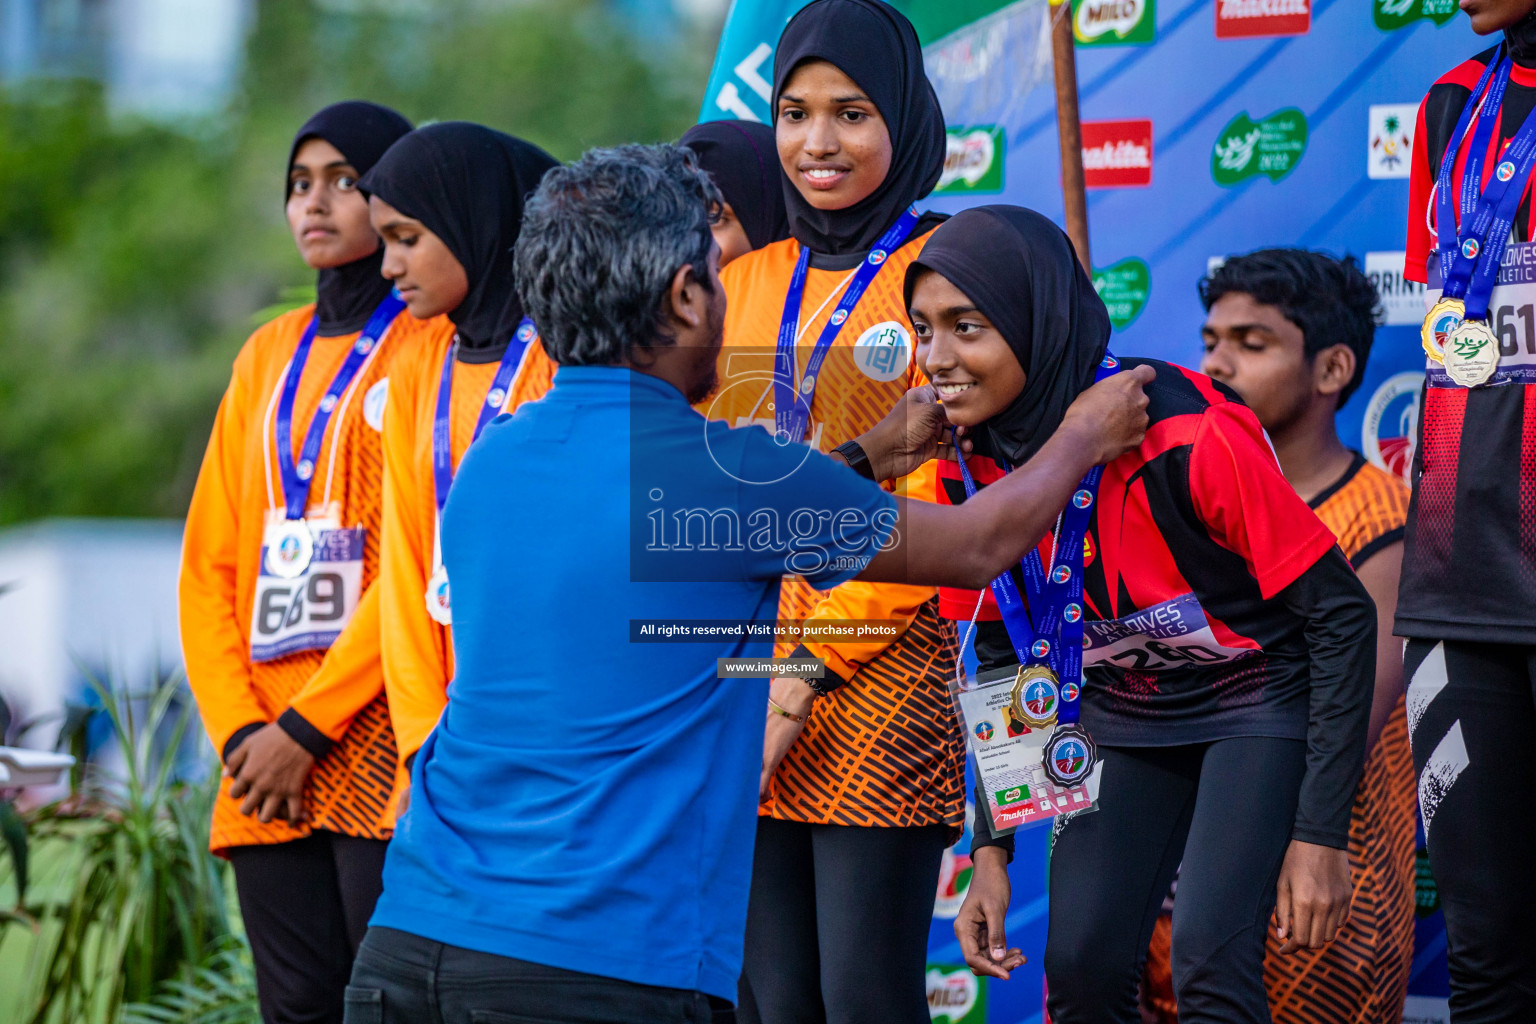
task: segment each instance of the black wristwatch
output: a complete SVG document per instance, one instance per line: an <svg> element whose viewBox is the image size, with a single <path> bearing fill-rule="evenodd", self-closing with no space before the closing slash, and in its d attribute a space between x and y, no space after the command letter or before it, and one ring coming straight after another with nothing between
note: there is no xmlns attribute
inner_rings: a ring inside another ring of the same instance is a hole
<svg viewBox="0 0 1536 1024"><path fill-rule="evenodd" d="M833 451L841 456L850 468L860 475L872 481L875 479L873 468L864 449L856 440L849 440L835 447Z"/></svg>

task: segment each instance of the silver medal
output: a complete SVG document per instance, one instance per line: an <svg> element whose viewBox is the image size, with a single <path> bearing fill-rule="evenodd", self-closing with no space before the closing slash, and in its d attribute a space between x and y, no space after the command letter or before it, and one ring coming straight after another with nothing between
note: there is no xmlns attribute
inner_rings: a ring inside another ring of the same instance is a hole
<svg viewBox="0 0 1536 1024"><path fill-rule="evenodd" d="M448 627L452 624L449 578L445 567L439 565L429 579L425 593L425 603L429 615L435 622Z"/></svg>
<svg viewBox="0 0 1536 1024"><path fill-rule="evenodd" d="M1485 384L1492 379L1497 369L1500 357L1498 339L1485 320L1464 319L1454 328L1446 339L1443 352L1443 363L1446 373L1460 386L1472 388Z"/></svg>
<svg viewBox="0 0 1536 1024"><path fill-rule="evenodd" d="M266 549L266 569L271 575L286 579L292 579L301 576L308 568L314 555L314 538L306 519L284 520L270 529Z"/></svg>

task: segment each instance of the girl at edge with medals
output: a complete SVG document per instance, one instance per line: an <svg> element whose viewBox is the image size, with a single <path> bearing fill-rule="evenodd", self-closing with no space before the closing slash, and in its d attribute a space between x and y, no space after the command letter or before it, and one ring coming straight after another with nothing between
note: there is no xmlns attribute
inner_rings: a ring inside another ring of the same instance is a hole
<svg viewBox="0 0 1536 1024"><path fill-rule="evenodd" d="M180 625L189 683L228 782L215 803L209 847L231 861L254 966L264 1021L341 1021L344 990L354 954L379 893L397 763L378 650L377 577L383 476L381 425L397 357L430 341L445 325L410 317L379 272L382 255L357 180L412 125L394 111L367 102L345 102L322 109L295 136L284 178L287 219L301 256L318 272L317 300L260 327L241 348L218 412L186 520L179 590Z"/></svg>
<svg viewBox="0 0 1536 1024"><path fill-rule="evenodd" d="M1286 949L1317 948L1331 939L1349 906L1348 835L1353 798L1362 770L1373 683L1376 622L1373 605L1328 531L1285 480L1254 416L1231 392L1194 372L1156 360L1108 357L1109 318L1064 233L1039 213L994 205L964 211L939 228L907 273L905 286L922 362L951 421L974 441L970 458L940 465L939 500L955 504L1030 458L1097 373L1149 364L1158 374L1148 389L1150 426L1143 444L1085 479L1038 558L994 582L992 592L1025 594L1029 612L999 616L1000 597L987 608L976 593L940 588L947 615L973 621L980 679L1011 675L1036 688L1027 727L1054 730L1045 746L1046 774L1057 785L1083 782L1101 757L1097 809L1058 820L1051 857L1049 928L1045 956L1049 1011L1054 1024L1134 1021L1139 968L1163 897L1183 861L1173 926L1173 970L1181 1021L1268 1022L1262 966L1270 917ZM1012 836L993 836L987 793L978 792L971 888L954 926L968 964L976 974L1004 978L1024 960L1005 935ZM1030 577L1079 587L1060 605Z"/></svg>
<svg viewBox="0 0 1536 1024"><path fill-rule="evenodd" d="M1536 1021L1536 880L1528 862L1536 831L1536 703L1536 478L1536 272L1536 249L1530 185L1536 129L1536 3L1531 0L1461 0L1474 31L1498 43L1441 74L1421 102L1413 144L1404 277L1441 292L1422 328L1426 357L1394 633L1407 638L1404 658L1410 740L1428 856L1444 912L1453 1023Z"/></svg>
<svg viewBox="0 0 1536 1024"><path fill-rule="evenodd" d="M524 199L557 161L532 144L474 123L446 122L421 128L395 145L363 179L374 225L385 242L384 275L394 282L414 316L446 316L456 330L412 351L392 394L385 426L386 487L380 609L389 626L383 641L385 675L400 757L407 767L440 716L453 673L450 588L438 549L439 516L455 471L467 448L493 416L543 396L555 372L521 303L512 281L512 251L521 226Z"/></svg>
<svg viewBox="0 0 1536 1024"><path fill-rule="evenodd" d="M776 654L823 659L824 679L774 679L767 715L762 792L739 1007L740 1020L770 1024L810 1018L920 1024L929 1020L925 980L927 940L943 851L959 837L964 822L963 746L946 688L956 659L954 626L940 617L934 588L850 582L823 594L788 576L779 601L780 622L840 620L887 626L891 632L848 642L780 642ZM729 299L716 397L698 406L707 416L738 426L757 422L784 440L825 450L872 427L909 387L922 385L901 297L902 272L941 217L919 215L913 205L929 193L941 174L946 148L943 115L924 71L917 33L899 11L875 0L816 0L790 19L775 50L773 107L777 157L792 237L738 257L721 274ZM931 493L932 464L894 485L899 492Z"/></svg>

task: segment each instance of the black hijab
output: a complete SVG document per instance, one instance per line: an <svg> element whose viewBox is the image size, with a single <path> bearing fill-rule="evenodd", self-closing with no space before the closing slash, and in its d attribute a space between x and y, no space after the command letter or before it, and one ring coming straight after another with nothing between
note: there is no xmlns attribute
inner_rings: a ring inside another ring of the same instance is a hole
<svg viewBox="0 0 1536 1024"><path fill-rule="evenodd" d="M287 166L290 173L301 144L312 138L321 138L336 148L360 175L366 174L393 143L413 129L409 120L387 107L363 101L346 101L327 106L310 118L294 137ZM322 269L318 274L316 314L318 318L317 335L334 336L360 331L392 286L381 276L382 254L381 246L367 257L338 267ZM284 203L291 194L291 178L285 173Z"/></svg>
<svg viewBox="0 0 1536 1024"><path fill-rule="evenodd" d="M787 238L789 231L773 130L767 125L751 121L726 120L701 123L689 129L679 142L697 155L700 166L709 173L742 226L754 250Z"/></svg>
<svg viewBox="0 0 1536 1024"><path fill-rule="evenodd" d="M362 180L362 189L421 222L442 240L464 269L470 287L464 301L447 315L458 328L459 358L466 362L487 362L500 359L524 313L513 279L513 247L520 231L525 198L536 189L545 172L558 164L554 158L530 143L480 125L466 122L445 122L419 128L396 143Z"/></svg>
<svg viewBox="0 0 1536 1024"><path fill-rule="evenodd" d="M831 254L866 253L907 207L930 193L942 173L946 152L946 132L941 106L926 76L919 39L909 20L882 0L815 0L792 18L784 30L775 53L772 109L776 115L779 96L795 68L806 61L824 60L839 68L867 94L887 124L892 146L892 163L884 180L872 194L847 209L822 211L810 205L786 176L781 180L792 235L812 252Z"/></svg>
<svg viewBox="0 0 1536 1024"><path fill-rule="evenodd" d="M1504 35L1508 44L1510 55L1515 62L1527 68L1536 67L1536 10L1514 25L1504 30Z"/></svg>
<svg viewBox="0 0 1536 1024"><path fill-rule="evenodd" d="M909 308L916 279L924 269L939 273L967 296L1001 333L1026 373L1025 388L1010 406L981 425L974 438L977 452L1016 467L1029 459L1059 426L1073 400L1094 381L1095 369L1106 353L1111 327L1107 312L1065 233L1045 216L1017 206L995 205L973 208L953 216L933 233L906 274L905 297Z"/></svg>

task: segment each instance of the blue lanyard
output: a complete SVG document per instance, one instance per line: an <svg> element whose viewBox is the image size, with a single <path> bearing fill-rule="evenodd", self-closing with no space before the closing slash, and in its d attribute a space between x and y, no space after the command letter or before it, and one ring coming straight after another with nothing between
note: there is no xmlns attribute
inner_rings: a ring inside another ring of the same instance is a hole
<svg viewBox="0 0 1536 1024"><path fill-rule="evenodd" d="M795 386L796 369L796 342L804 288L807 276L810 252L803 246L787 292L778 336L774 379L776 437L780 444L805 440L819 369L833 343L858 302L891 253L901 245L917 222L919 215L914 205L909 207L879 239L857 269L843 296L818 337L797 390Z"/></svg>
<svg viewBox="0 0 1536 1024"><path fill-rule="evenodd" d="M1501 54L1490 61L1460 115L1441 164L1436 193L1436 226L1445 298L1465 298L1465 318L1479 321L1486 317L1488 303L1500 269L1502 254L1536 159L1536 110L1528 115L1500 157L1486 188L1481 187L1481 170L1512 70L1512 61ZM1451 196L1453 167L1481 97L1482 102L1465 164L1455 207ZM1461 217L1459 234L1455 214L1458 206Z"/></svg>
<svg viewBox="0 0 1536 1024"><path fill-rule="evenodd" d="M433 431L433 465L436 508L440 514L445 505L454 474L451 447L451 404L453 372L458 344L453 344L445 354L436 406ZM477 440L484 428L498 413L506 400L509 387L536 333L533 321L525 315L504 353L480 411L470 444Z"/></svg>
<svg viewBox="0 0 1536 1024"><path fill-rule="evenodd" d="M372 315L321 400L306 434L297 464L292 451L293 409L298 386L308 359L317 328L318 318L312 318L295 350L284 383L277 409L274 428L280 476L285 504L285 518L292 521L304 518L317 458L329 420L335 408L369 356L406 304L392 289Z"/></svg>
<svg viewBox="0 0 1536 1024"><path fill-rule="evenodd" d="M1027 608L1008 571L993 579L991 588L1020 665L1043 664L1054 670L1061 684L1058 723L1073 724L1080 720L1080 696L1077 685L1082 669L1084 540L1104 468L1096 466L1085 475L1062 514L1051 567L1048 574L1036 549L1030 549L1021 562L1028 599ZM956 451L963 483L968 499L975 496L977 488L958 445ZM1096 371L1095 383L1116 372L1120 364L1108 352Z"/></svg>

